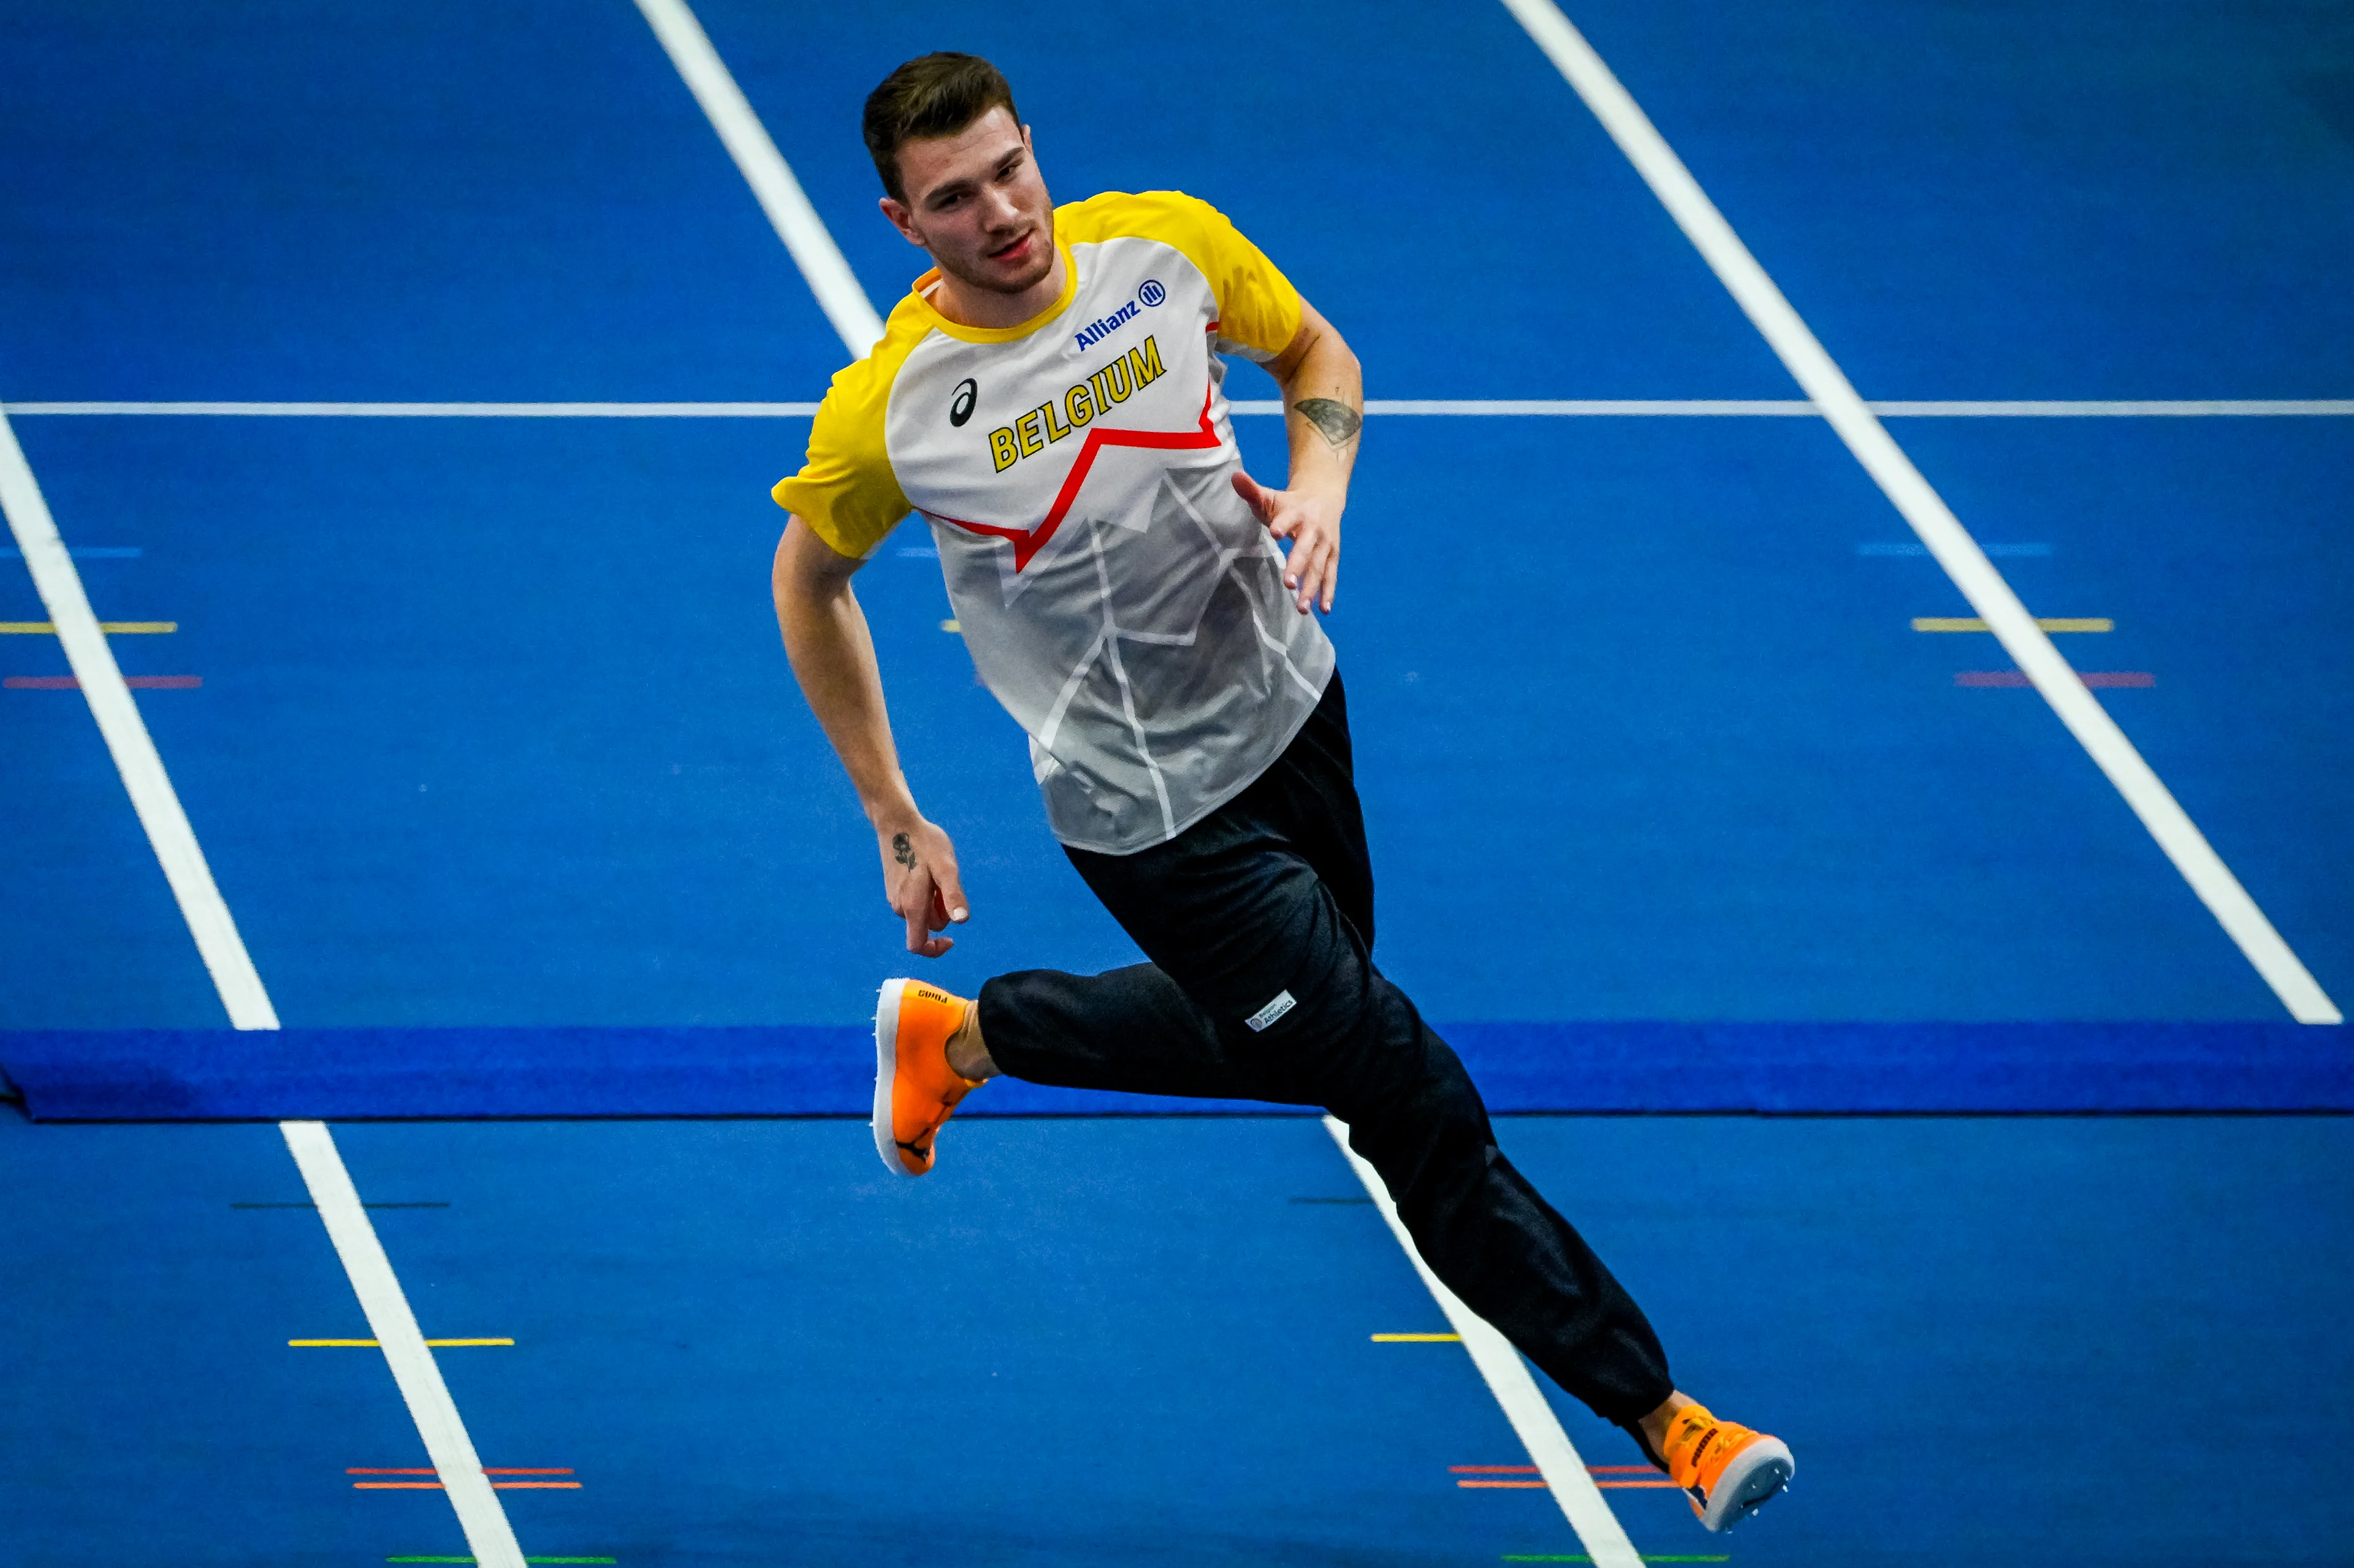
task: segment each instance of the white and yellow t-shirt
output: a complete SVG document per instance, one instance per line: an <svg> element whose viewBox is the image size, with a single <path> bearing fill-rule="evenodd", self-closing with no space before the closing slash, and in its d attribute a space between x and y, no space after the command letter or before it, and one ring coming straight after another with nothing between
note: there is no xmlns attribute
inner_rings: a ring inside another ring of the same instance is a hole
<svg viewBox="0 0 2354 1568"><path fill-rule="evenodd" d="M1297 334L1301 299L1283 275L1214 207L1180 193L1107 194L1055 209L1055 238L1067 261L1065 295L1043 314L1013 329L980 329L949 323L925 298L938 274L918 279L868 357L837 374L814 419L805 468L775 486L774 498L844 556L866 556L912 509L930 521L953 607L982 681L1030 736L1033 764L1056 837L1073 847L1122 854L1172 838L1242 790L1278 756L1319 701L1334 664L1331 647L1313 616L1300 616L1280 581L1281 555L1228 480L1241 467L1221 388L1226 353L1269 361Z"/></svg>

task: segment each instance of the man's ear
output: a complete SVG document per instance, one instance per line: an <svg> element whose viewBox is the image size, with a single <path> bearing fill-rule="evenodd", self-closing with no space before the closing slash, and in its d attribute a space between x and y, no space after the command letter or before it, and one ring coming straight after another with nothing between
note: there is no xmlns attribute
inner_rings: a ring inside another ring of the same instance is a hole
<svg viewBox="0 0 2354 1568"><path fill-rule="evenodd" d="M906 205L886 195L879 199L879 208L885 217L910 245L922 247L924 242L911 226L912 211Z"/></svg>

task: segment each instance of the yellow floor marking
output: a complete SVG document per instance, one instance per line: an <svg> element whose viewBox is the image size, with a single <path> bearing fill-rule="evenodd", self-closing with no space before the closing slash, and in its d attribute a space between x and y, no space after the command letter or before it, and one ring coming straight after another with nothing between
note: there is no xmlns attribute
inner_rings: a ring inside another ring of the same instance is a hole
<svg viewBox="0 0 2354 1568"><path fill-rule="evenodd" d="M176 622L164 621L100 622L100 630L113 634L164 634L176 632ZM0 621L0 634L34 634L55 635L55 628L53 622Z"/></svg>
<svg viewBox="0 0 2354 1568"><path fill-rule="evenodd" d="M1379 1343L1419 1343L1460 1342L1460 1335L1454 1333L1376 1333L1370 1336L1372 1341Z"/></svg>
<svg viewBox="0 0 2354 1568"><path fill-rule="evenodd" d="M959 633L961 630L960 620L952 619L943 620L939 623L941 631L950 633Z"/></svg>
<svg viewBox="0 0 2354 1568"><path fill-rule="evenodd" d="M378 1340L372 1339L318 1339L314 1340L289 1340L288 1345L292 1348L380 1348ZM430 1339L424 1341L429 1347L449 1347L514 1346L515 1341L510 1338Z"/></svg>
<svg viewBox="0 0 2354 1568"><path fill-rule="evenodd" d="M1918 632L1984 632L1989 630L1985 620L1975 618L1916 617L1912 620L1912 629ZM2039 618L2036 624L2046 632L2110 632L2115 629L2111 618Z"/></svg>

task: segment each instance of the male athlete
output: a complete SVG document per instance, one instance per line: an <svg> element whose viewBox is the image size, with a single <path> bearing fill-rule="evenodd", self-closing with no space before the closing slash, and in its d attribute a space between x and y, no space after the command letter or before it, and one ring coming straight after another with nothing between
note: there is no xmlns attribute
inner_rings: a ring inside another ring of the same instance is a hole
<svg viewBox="0 0 2354 1568"><path fill-rule="evenodd" d="M910 980L884 984L876 1021L875 1144L886 1166L908 1177L932 1169L938 1131L964 1095L1000 1072L1046 1085L1321 1106L1350 1126L1350 1145L1380 1172L1422 1256L1459 1297L1688 1489L1706 1527L1725 1530L1783 1488L1795 1466L1781 1441L1715 1417L1674 1388L1656 1335L1615 1277L1498 1150L1483 1104L1457 1056L1373 964L1373 889L1334 652L1311 609L1332 606L1341 523L1363 410L1359 365L1340 335L1217 210L1179 193L1111 194L1053 207L1005 79L984 59L937 53L900 66L866 100L863 132L885 187L882 214L936 263L897 304L872 353L836 376L813 423L806 466L773 490L790 517L774 561L773 595L792 668L875 826L886 892L915 954L940 956L970 913L949 835L920 813L897 764L872 644L849 579L910 510L929 522L959 622L982 681L1025 731L1051 826L1079 874L1151 962L1091 977L1038 969L994 977L969 1001ZM1261 364L1283 389L1290 464L1288 488L1270 491L1243 472L1221 387L1228 355Z"/></svg>

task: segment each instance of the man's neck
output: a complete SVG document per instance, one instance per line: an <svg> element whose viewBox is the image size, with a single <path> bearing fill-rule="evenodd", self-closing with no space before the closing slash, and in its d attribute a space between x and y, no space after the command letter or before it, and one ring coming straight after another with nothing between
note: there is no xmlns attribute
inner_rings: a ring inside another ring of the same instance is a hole
<svg viewBox="0 0 2354 1568"><path fill-rule="evenodd" d="M938 284L927 296L933 308L953 323L993 331L1018 326L1038 316L1059 300L1067 282L1067 260L1058 244L1047 274L1037 283L1017 294L1002 294L967 283L942 270Z"/></svg>

